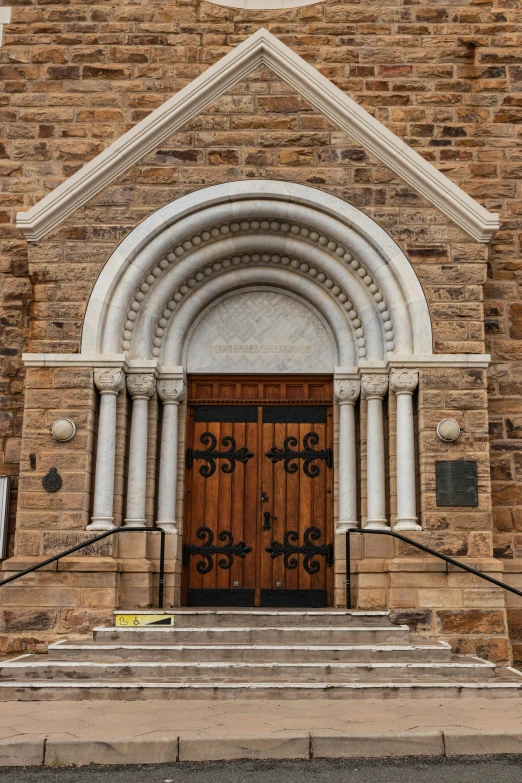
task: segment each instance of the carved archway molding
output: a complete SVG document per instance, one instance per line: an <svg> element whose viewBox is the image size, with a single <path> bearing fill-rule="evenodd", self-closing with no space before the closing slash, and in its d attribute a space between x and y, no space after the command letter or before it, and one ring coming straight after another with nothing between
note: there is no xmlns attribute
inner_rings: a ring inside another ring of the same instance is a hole
<svg viewBox="0 0 522 783"><path fill-rule="evenodd" d="M183 197L150 216L125 239L109 259L94 288L85 316L82 343L82 355L124 356L130 360L157 361L159 368L181 362L182 344L175 344L174 333L183 341L193 319L216 295L216 291L258 282L292 290L317 306L338 339L338 364L356 366L365 361L384 362L396 355L404 358L431 354L432 335L428 308L419 282L407 258L393 240L372 220L344 201L315 189L291 183L259 180L211 187Z"/></svg>
<svg viewBox="0 0 522 783"><path fill-rule="evenodd" d="M486 366L489 357L474 355L433 355L431 324L427 302L415 272L401 249L379 225L353 206L332 195L299 184L268 180L256 180L219 185L199 190L164 206L136 227L111 255L94 286L84 319L80 354L24 354L26 365L141 367L162 374L181 367L184 343L193 323L217 296L257 284L290 291L318 312L328 325L336 343L338 366L357 372L367 368L439 366Z"/></svg>

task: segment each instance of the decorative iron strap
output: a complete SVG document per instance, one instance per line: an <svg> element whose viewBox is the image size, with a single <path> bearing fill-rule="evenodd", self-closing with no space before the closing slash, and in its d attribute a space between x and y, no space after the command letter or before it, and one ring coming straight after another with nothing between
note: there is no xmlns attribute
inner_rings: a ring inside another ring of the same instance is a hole
<svg viewBox="0 0 522 783"><path fill-rule="evenodd" d="M266 549L273 559L283 555L284 565L286 569L295 569L298 565L298 554L304 554L303 567L310 574L317 574L320 569L320 561L314 558L318 556L324 556L326 559L326 564L331 567L333 560L333 544L325 544L317 546L313 542L321 538L322 534L318 527L313 526L306 529L304 533L304 544L300 546L295 544L299 541L299 535L297 531L290 530L285 533L283 544L274 540Z"/></svg>
<svg viewBox="0 0 522 783"><path fill-rule="evenodd" d="M202 465L199 469L200 475L207 478L213 475L216 470L216 459L222 459L227 460L228 464L225 463L221 465L222 472L228 474L234 472L237 461L245 464L250 458L254 456L245 446L236 450L236 443L234 438L230 436L224 437L221 441L221 445L226 448L228 447L228 451L216 451L217 439L213 433L209 432L205 432L200 437L200 442L208 447L207 449L187 449L187 466L191 468L194 460L204 460L210 464Z"/></svg>
<svg viewBox="0 0 522 783"><path fill-rule="evenodd" d="M328 467L332 466L332 451L330 448L315 450L311 448L319 443L319 435L313 432L308 432L303 439L303 449L299 451L292 451L291 447L298 446L298 439L292 436L285 438L283 449L278 448L274 446L270 451L265 454L274 464L284 459L284 470L292 475L298 471L297 459L304 459L303 470L306 475L311 478L317 477L320 473L320 469L318 465L311 465L310 463L316 460L325 460Z"/></svg>
<svg viewBox="0 0 522 783"><path fill-rule="evenodd" d="M218 560L219 567L223 569L230 569L233 563L234 555L244 559L246 555L252 551L252 548L246 545L244 541L234 544L232 533L226 530L221 532L218 537L220 541L225 542L223 546L215 546L213 543L214 539L214 535L210 528L203 526L196 531L196 537L204 542L201 546L184 544L184 564L188 566L190 556L199 556L202 558L196 565L197 571L202 574L207 574L213 569L214 565L213 555L221 554L225 556Z"/></svg>

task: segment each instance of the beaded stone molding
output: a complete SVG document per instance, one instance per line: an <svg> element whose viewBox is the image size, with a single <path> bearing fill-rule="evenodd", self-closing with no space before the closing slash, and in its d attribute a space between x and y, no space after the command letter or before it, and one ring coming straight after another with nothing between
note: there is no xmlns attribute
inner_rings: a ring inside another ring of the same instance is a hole
<svg viewBox="0 0 522 783"><path fill-rule="evenodd" d="M345 263L346 267L359 277L373 298L380 316L387 351L392 352L395 346L392 320L382 293L367 269L345 248L327 236L303 226L277 220L254 220L227 223L204 231L182 242L156 264L137 289L127 314L121 344L123 351L130 350L133 331L140 310L148 292L165 270L195 249L214 240L243 232L258 231L287 234L316 245ZM187 295L206 280L232 267L251 264L280 264L313 278L341 304L350 320L356 341L359 358L366 357L366 341L361 319L347 293L332 278L309 263L278 254L249 253L237 255L207 264L183 282L168 302L156 326L151 349L152 356L160 357L162 344L168 322L172 314Z"/></svg>

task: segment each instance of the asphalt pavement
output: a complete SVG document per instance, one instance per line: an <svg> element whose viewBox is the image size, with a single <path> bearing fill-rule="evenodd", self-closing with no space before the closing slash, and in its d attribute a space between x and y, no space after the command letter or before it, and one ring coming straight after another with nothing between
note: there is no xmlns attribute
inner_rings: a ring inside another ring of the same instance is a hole
<svg viewBox="0 0 522 783"><path fill-rule="evenodd" d="M450 758L433 757L395 759L364 759L293 761L246 761L164 764L159 765L67 767L32 767L0 769L0 783L129 783L329 783L492 783L519 783L522 779L522 755L491 756Z"/></svg>

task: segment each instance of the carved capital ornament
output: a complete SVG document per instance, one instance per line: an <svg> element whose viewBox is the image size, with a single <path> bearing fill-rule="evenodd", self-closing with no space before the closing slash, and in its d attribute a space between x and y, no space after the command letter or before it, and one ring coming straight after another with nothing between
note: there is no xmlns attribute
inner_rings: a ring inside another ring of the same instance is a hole
<svg viewBox="0 0 522 783"><path fill-rule="evenodd" d="M413 394L418 384L419 374L418 369L392 369L390 376L390 388L393 393L398 394Z"/></svg>
<svg viewBox="0 0 522 783"><path fill-rule="evenodd" d="M127 376L127 388L133 399L149 399L155 391L156 383L154 376L151 374L131 374Z"/></svg>
<svg viewBox="0 0 522 783"><path fill-rule="evenodd" d="M335 380L334 385L335 399L340 404L350 404L354 405L359 397L360 393L361 385L359 381L350 379L344 380Z"/></svg>
<svg viewBox="0 0 522 783"><path fill-rule="evenodd" d="M159 396L164 404L179 404L185 397L185 385L183 379L159 379L157 387Z"/></svg>
<svg viewBox="0 0 522 783"><path fill-rule="evenodd" d="M101 394L117 394L124 388L125 382L125 373L119 368L102 368L94 370L94 382Z"/></svg>
<svg viewBox="0 0 522 783"><path fill-rule="evenodd" d="M375 375L363 375L361 381L362 398L367 399L373 399L371 398L383 399L388 389L388 376L384 375Z"/></svg>

